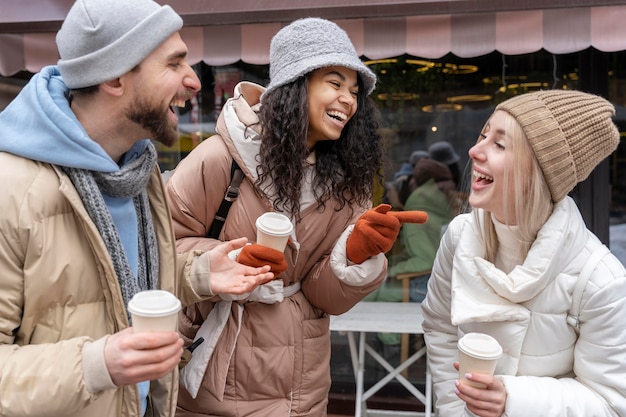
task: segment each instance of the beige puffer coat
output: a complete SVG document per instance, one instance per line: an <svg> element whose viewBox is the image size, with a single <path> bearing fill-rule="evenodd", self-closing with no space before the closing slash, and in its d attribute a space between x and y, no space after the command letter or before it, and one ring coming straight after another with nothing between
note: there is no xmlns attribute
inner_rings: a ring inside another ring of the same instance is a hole
<svg viewBox="0 0 626 417"><path fill-rule="evenodd" d="M335 210L333 206L321 211L311 205L301 211L302 220L297 225L285 252L288 270L279 276L287 287L300 282L302 290L278 303L246 302L244 307L240 333L237 338L236 302L232 307L232 313L212 355L197 397L193 399L182 385L178 397L181 408L176 416L252 416L258 417L309 416L326 416L327 397L330 386L330 347L329 314L339 314L346 311L378 286L386 274L386 262L383 254L354 266L346 266L345 241L337 243L346 230L363 212L365 208ZM256 234L255 221L263 212L272 211L270 202L256 193L253 187L254 159L255 133L242 127L256 122L256 115L249 106L257 103L263 88L243 82L236 89L235 97L226 104L217 124L218 135L205 140L182 161L166 185L166 193L170 201L178 248L185 251L191 247L205 248L217 244L216 240L204 238L222 200L229 181L232 157L242 167L246 177L242 183L240 196L230 209L220 239L225 241L244 236L254 243ZM190 341L215 304L205 301L187 309L178 327ZM358 285L348 285L357 275L368 276L369 282ZM237 127L234 118L241 122Z"/></svg>
<svg viewBox="0 0 626 417"><path fill-rule="evenodd" d="M108 252L69 178L57 167L0 152L2 194L0 224L0 351L0 416L106 417L139 416L141 411L137 388L133 385L89 393L84 379L83 346L129 326L120 290ZM159 172L156 166L148 186L154 224L159 244L160 264L160 288L176 293L186 305L199 299L190 287L189 281L174 279L189 270L193 252L188 260L181 259L176 267L173 233ZM150 416L173 416L178 384L178 370L152 384Z"/></svg>

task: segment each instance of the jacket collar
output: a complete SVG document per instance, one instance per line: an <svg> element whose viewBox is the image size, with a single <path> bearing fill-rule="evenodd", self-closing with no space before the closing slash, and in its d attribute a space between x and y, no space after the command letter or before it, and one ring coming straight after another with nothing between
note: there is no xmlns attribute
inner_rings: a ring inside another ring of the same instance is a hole
<svg viewBox="0 0 626 417"><path fill-rule="evenodd" d="M454 263L452 275L452 321L456 324L473 322L525 320L529 314L526 308L519 304L530 300L547 287L582 250L588 238L586 227L578 209L571 198L567 197L556 205L552 214L541 229L526 258L522 264L517 266L508 274L499 269L492 263L484 259L484 250L477 227L474 223L468 223L461 232L460 241L454 256Z"/></svg>

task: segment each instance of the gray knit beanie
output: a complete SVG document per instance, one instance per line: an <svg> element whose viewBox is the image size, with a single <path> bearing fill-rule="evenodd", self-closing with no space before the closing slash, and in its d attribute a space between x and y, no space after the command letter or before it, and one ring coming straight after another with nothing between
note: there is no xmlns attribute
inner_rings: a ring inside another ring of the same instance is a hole
<svg viewBox="0 0 626 417"><path fill-rule="evenodd" d="M332 66L340 66L352 69L358 72L368 95L374 90L376 79L375 75L360 59L346 32L333 22L319 18L303 18L295 21L280 30L273 38L270 45L270 82L264 94L275 88L291 82L299 77L317 69Z"/></svg>
<svg viewBox="0 0 626 417"><path fill-rule="evenodd" d="M615 114L614 106L602 97L578 91L566 90L548 90L524 94L511 98L498 105L495 109L507 112L515 118L523 130L540 166L547 183L554 202L560 202L580 182L586 179L595 167L603 160L616 150L620 140L620 134L612 119Z"/></svg>
<svg viewBox="0 0 626 417"><path fill-rule="evenodd" d="M183 22L180 16L169 6L162 6L151 0L77 0L68 13L56 37L60 58L58 64L62 77L69 88L73 89L93 86L116 78L130 71L170 36L181 29Z"/></svg>

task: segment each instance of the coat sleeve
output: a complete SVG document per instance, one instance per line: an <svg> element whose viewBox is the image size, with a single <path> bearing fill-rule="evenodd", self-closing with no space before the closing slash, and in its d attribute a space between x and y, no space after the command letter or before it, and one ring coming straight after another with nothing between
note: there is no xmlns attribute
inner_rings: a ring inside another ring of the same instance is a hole
<svg viewBox="0 0 626 417"><path fill-rule="evenodd" d="M191 250L208 250L220 243L215 239L205 238L222 201L230 179L231 159L220 136L214 136L202 142L186 157L180 162L165 185L165 190L171 212L177 248L180 253Z"/></svg>
<svg viewBox="0 0 626 417"><path fill-rule="evenodd" d="M75 338L54 343L19 346L8 343L0 344L0 365L3 369L0 373L0 407L3 416L22 416L27 415L50 416L72 415L88 406L98 396L88 392L82 377L81 350L88 338ZM4 325L2 331L2 339L6 338Z"/></svg>
<svg viewBox="0 0 626 417"><path fill-rule="evenodd" d="M346 241L354 226L343 227L345 230L339 238L332 249L331 253L324 255L302 282L302 289L311 304L329 314L338 315L346 312L380 285L386 276L387 270L387 261L384 254L379 254L359 264L354 264L347 259L346 250ZM358 212L352 217L352 222L356 221L362 212ZM331 227L340 227L339 224Z"/></svg>
<svg viewBox="0 0 626 417"><path fill-rule="evenodd" d="M62 416L71 415L87 407L97 396L88 392L83 379L82 364L82 347L90 339L86 337L77 337L52 343L26 344L18 343L16 336L24 321L24 282L36 282L39 271L24 266L27 252L23 241L25 233L14 226L19 221L6 215L0 222L0 320L0 414L4 416ZM51 333L58 330L50 328Z"/></svg>

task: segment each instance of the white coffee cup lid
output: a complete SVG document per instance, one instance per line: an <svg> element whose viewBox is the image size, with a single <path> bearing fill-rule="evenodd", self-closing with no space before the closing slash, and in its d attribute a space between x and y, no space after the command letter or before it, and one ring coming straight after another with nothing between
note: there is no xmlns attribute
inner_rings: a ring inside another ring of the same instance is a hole
<svg viewBox="0 0 626 417"><path fill-rule="evenodd" d="M477 358L490 360L499 358L502 354L502 348L495 338L489 335L481 333L474 332L465 334L458 342L458 348L466 354Z"/></svg>
<svg viewBox="0 0 626 417"><path fill-rule="evenodd" d="M278 236L286 236L290 235L293 229L293 225L288 217L282 214L273 212L266 212L257 218L256 223L256 228L267 234Z"/></svg>
<svg viewBox="0 0 626 417"><path fill-rule="evenodd" d="M135 294L128 304L128 310L133 314L150 317L158 317L170 315L181 310L181 301L173 294L164 290L147 290Z"/></svg>

